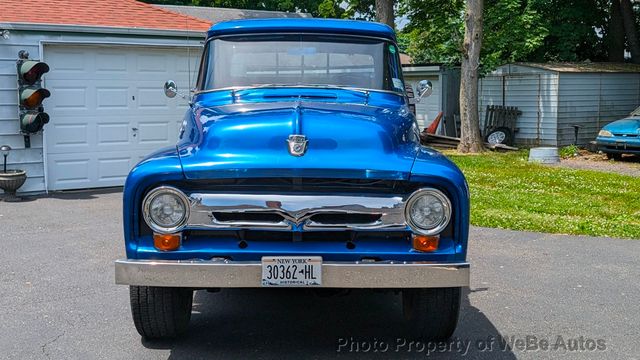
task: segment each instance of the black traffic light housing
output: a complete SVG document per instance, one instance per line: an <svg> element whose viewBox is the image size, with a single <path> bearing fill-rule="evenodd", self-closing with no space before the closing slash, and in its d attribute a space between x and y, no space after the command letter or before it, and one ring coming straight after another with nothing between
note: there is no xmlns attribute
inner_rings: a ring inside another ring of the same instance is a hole
<svg viewBox="0 0 640 360"><path fill-rule="evenodd" d="M26 135L39 132L49 121L49 115L45 113L42 104L43 100L50 97L50 92L41 86L42 82L42 75L49 71L49 67L46 63L29 59L29 54L23 50L19 52L17 63L18 89L20 129Z"/></svg>

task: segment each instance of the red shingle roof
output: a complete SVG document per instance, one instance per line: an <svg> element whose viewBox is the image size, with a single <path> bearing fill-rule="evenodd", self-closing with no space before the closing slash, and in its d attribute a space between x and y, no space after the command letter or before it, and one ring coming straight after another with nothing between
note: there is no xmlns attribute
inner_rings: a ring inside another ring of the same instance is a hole
<svg viewBox="0 0 640 360"><path fill-rule="evenodd" d="M133 0L96 0L92 1L84 0L0 0L0 23L27 23L93 26L127 28L137 28L167 30L178 30L205 31L209 29L210 23L197 18L176 13L148 4ZM25 9L34 9L29 12Z"/></svg>

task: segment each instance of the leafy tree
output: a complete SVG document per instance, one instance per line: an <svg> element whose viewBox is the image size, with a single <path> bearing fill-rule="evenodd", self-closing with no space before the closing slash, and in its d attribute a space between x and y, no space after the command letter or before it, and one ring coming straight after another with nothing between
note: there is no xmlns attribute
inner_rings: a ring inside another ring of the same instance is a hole
<svg viewBox="0 0 640 360"><path fill-rule="evenodd" d="M506 62L523 61L541 45L548 32L542 21L542 16L525 0L486 0L483 14L484 18L482 46L480 62L483 71L488 71ZM415 62L434 62L454 64L461 64L464 27L464 16L465 0L404 0L400 12L408 17L410 21L404 31L411 40L407 50Z"/></svg>
<svg viewBox="0 0 640 360"><path fill-rule="evenodd" d="M399 49L401 53L407 53L408 49L411 45L412 40L407 32L398 32L397 35L397 44Z"/></svg>
<svg viewBox="0 0 640 360"><path fill-rule="evenodd" d="M375 18L375 0L346 0L346 5L347 5L344 17L352 19L361 20L373 21Z"/></svg>
<svg viewBox="0 0 640 360"><path fill-rule="evenodd" d="M640 27L640 6L628 0L486 0L484 11L484 33L481 63L485 72L500 64L516 61L623 61L625 48L631 52L638 40L637 31ZM407 16L410 21L404 31L411 40L408 50L416 62L460 63L464 0L401 0L400 13ZM640 48L636 47L637 56L632 58L640 58Z"/></svg>
<svg viewBox="0 0 640 360"><path fill-rule="evenodd" d="M536 61L607 61L607 54L606 33L608 32L609 12L609 0L530 0L530 7L541 15L541 25L548 29L548 34L535 52L531 54L527 60Z"/></svg>
<svg viewBox="0 0 640 360"><path fill-rule="evenodd" d="M408 17L409 22L402 31L409 40L407 50L415 63L437 62L444 63L460 63L463 28L463 18L464 0L404 0L401 4L400 13Z"/></svg>

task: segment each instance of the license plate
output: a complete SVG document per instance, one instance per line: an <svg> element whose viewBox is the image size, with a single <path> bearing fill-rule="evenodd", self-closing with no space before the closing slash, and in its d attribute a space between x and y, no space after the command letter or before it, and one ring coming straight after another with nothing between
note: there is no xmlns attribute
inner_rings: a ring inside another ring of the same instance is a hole
<svg viewBox="0 0 640 360"><path fill-rule="evenodd" d="M262 257L262 286L271 287L321 286L322 282L321 278L322 272L322 258L317 256L315 257L278 256L274 257Z"/></svg>

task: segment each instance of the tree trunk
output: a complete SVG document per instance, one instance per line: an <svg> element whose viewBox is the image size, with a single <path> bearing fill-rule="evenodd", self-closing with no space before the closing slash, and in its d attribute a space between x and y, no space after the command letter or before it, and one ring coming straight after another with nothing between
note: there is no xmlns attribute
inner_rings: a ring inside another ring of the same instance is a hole
<svg viewBox="0 0 640 360"><path fill-rule="evenodd" d="M478 72L480 57L480 53L482 41L483 23L482 15L483 11L483 0L466 0L465 23L465 33L463 45L463 54L461 70L460 99L461 133L460 143L458 147L459 151L465 153L469 152L476 153L483 151L483 141L480 133L479 124L478 99Z"/></svg>
<svg viewBox="0 0 640 360"><path fill-rule="evenodd" d="M631 2L630 0L620 0L620 8L622 16L627 41L631 55L631 59L633 63L640 63L640 41L639 43L636 30L634 14Z"/></svg>
<svg viewBox="0 0 640 360"><path fill-rule="evenodd" d="M619 1L612 1L610 14L609 27L607 35L608 51L608 60L611 62L624 62L625 38L625 33Z"/></svg>
<svg viewBox="0 0 640 360"><path fill-rule="evenodd" d="M375 0L375 7L376 21L382 23L389 25L391 28L395 28L394 3L392 0Z"/></svg>

